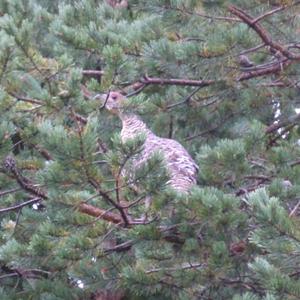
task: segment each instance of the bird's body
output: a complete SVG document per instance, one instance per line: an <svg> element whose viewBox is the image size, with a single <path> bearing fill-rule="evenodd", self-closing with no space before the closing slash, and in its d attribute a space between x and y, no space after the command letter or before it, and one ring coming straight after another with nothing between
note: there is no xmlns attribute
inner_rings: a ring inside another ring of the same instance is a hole
<svg viewBox="0 0 300 300"><path fill-rule="evenodd" d="M173 139L162 138L155 135L137 115L123 111L121 102L126 98L117 92L110 92L110 94L106 96L106 104L107 108L119 116L122 122L122 127L121 136L122 142L126 142L129 139L133 139L138 135L143 134L145 138L142 151L137 157L133 158L133 165L137 168L147 161L154 153L159 153L162 155L170 180L166 183L178 192L187 192L196 182L198 167L192 158L182 145Z"/></svg>

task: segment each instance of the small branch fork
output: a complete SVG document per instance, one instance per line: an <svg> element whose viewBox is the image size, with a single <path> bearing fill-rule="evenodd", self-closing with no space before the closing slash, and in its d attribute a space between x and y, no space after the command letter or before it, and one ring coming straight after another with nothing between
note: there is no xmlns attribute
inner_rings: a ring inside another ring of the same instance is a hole
<svg viewBox="0 0 300 300"><path fill-rule="evenodd" d="M82 134L83 128L79 122L77 120L77 131L79 139L80 147L80 159L87 179L92 186L97 190L98 194L102 196L105 200L119 211L125 227L127 227L129 224L128 216L125 212L123 207L118 203L111 198L106 192L102 191L99 184L92 178L88 169L85 163L86 160L85 153L83 138ZM75 114L73 110L71 110L72 114Z"/></svg>
<svg viewBox="0 0 300 300"><path fill-rule="evenodd" d="M231 4L228 8L229 12L237 17L255 31L261 39L263 43L251 50L255 50L264 47L268 47L273 54L277 52L281 55L280 60L275 61L260 68L255 68L252 70L246 71L234 78L234 81L240 82L254 78L279 72L286 68L293 63L300 61L300 55L294 53L289 50L291 48L297 48L296 46L292 47L289 45L283 45L272 40L271 36L258 22L269 16L292 6L282 6L270 11L255 18L251 16L244 11ZM173 85L188 86L205 87L225 81L225 79L213 80L200 80L188 79L168 78L150 77L145 75L136 83L132 86L135 91L139 91L149 85ZM296 1L293 6L300 4L300 1ZM247 51L242 52L246 53Z"/></svg>
<svg viewBox="0 0 300 300"><path fill-rule="evenodd" d="M0 212L4 213L4 212L21 209L21 208L43 200L47 200L48 196L45 191L36 187L30 180L22 175L20 171L16 166L16 162L13 157L9 156L4 160L3 166L5 171L14 177L22 189L37 197L17 205L10 207L1 209ZM105 220L111 222L115 224L122 224L123 221L120 215L115 213L110 212L103 209L92 206L85 203L81 203L78 208L80 212L96 217L100 217ZM103 193L100 194L103 196Z"/></svg>

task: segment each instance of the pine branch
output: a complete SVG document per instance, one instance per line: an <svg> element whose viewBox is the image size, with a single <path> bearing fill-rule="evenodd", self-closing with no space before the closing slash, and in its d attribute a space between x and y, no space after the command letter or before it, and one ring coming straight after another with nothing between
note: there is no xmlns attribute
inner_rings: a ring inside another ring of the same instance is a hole
<svg viewBox="0 0 300 300"><path fill-rule="evenodd" d="M231 13L238 17L245 23L255 31L260 37L265 44L278 51L287 58L293 60L300 60L300 55L296 55L286 49L286 47L277 42L273 41L270 35L258 22L261 19L268 15L266 14L261 16L255 19L244 11L236 7L237 6L230 5L228 8Z"/></svg>
<svg viewBox="0 0 300 300"><path fill-rule="evenodd" d="M4 161L3 165L5 172L10 172L22 188L26 191L40 198L41 199L47 200L48 198L47 193L35 187L33 183L28 179L22 175L20 171L16 165L16 161L9 155ZM113 223L118 224L122 223L122 219L120 215L109 213L103 209L94 207L94 206L83 203L79 205L79 210L83 213L96 217L100 217L105 220Z"/></svg>
<svg viewBox="0 0 300 300"><path fill-rule="evenodd" d="M106 192L102 191L102 190L99 184L94 180L90 174L88 169L85 163L86 159L85 158L85 154L83 141L82 134L82 128L79 123L78 121L77 123L77 131L79 139L80 149L80 160L81 160L84 171L87 178L90 183L105 200L119 211L124 223L125 228L126 227L130 224L129 223L128 217L123 207L118 203L111 198ZM71 111L73 115L75 114L73 110L71 110Z"/></svg>
<svg viewBox="0 0 300 300"><path fill-rule="evenodd" d="M12 173L14 177L22 188L32 194L44 199L48 198L47 197L45 192L35 186L34 185L30 180L22 175L20 171L16 166L16 162L13 157L9 156L7 156L4 161L3 165L5 170Z"/></svg>
<svg viewBox="0 0 300 300"><path fill-rule="evenodd" d="M232 5L228 8L230 12L238 17L258 34L264 43L241 53L246 53L256 51L256 50L266 46L270 47L273 51L277 51L284 56L280 60L262 67L254 69L236 77L233 81L239 82L279 72L285 69L295 61L300 61L300 55L297 55L289 51L288 48L292 48L288 45L282 45L279 43L272 40L271 36L258 22L262 19L268 16L286 8L287 7L281 7L268 12L256 18L254 18L242 10ZM225 79L213 80L199 80L187 79L169 78L149 77L145 75L136 83L131 86L133 87L137 87L133 93L130 96L135 94L149 85L168 85L191 86L205 87L225 81ZM295 5L300 3L297 2Z"/></svg>

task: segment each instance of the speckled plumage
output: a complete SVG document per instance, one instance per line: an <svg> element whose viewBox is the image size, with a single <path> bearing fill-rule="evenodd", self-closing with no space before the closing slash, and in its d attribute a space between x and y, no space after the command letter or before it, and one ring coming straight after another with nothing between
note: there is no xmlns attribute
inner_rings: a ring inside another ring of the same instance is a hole
<svg viewBox="0 0 300 300"><path fill-rule="evenodd" d="M162 154L167 169L170 177L168 184L176 190L182 192L187 192L196 182L198 167L197 165L182 145L173 139L162 138L155 135L137 115L125 112L122 109L122 103L126 98L118 92L110 92L110 94L105 96L107 109L118 115L122 122L121 138L123 142L136 136L141 133L145 134L145 141L143 147L142 153L135 158L133 164L137 167L147 161L155 151Z"/></svg>

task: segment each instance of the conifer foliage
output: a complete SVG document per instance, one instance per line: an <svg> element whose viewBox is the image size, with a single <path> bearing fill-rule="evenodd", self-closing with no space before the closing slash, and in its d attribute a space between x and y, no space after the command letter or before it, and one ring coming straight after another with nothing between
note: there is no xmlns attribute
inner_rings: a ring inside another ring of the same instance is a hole
<svg viewBox="0 0 300 300"><path fill-rule="evenodd" d="M137 1L65 0L0 0L0 299L194 299L276 300L300 298L300 207L299 85L300 37L300 1L158 0ZM175 139L183 144L199 165L198 184L187 194L177 193L166 185L168 175L161 155L156 153L129 178L124 178L124 169L130 167L130 159L141 152L144 139L142 135L123 144L120 138L120 120L108 113L95 95L117 89L128 95L127 108L140 116L158 136ZM148 196L153 200L149 208L144 203Z"/></svg>

